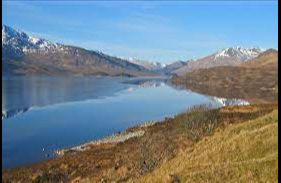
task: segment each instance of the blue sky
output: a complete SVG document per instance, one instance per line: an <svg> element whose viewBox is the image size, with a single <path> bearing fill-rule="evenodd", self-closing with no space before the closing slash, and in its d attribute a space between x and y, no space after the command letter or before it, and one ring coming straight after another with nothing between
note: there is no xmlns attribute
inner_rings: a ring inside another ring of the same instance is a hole
<svg viewBox="0 0 281 183"><path fill-rule="evenodd" d="M263 48L278 48L278 1L267 1L230 1L226 2L220 1L166 1L162 2L158 1L136 1L132 2L126 1L58 1L3 1L2 12L2 20L4 24L50 40L61 43L75 45L94 50L99 50L114 56L125 57L133 57L145 60L156 61L167 63L178 60L183 60L194 59L205 56L225 47L237 46L248 47L257 46Z"/></svg>

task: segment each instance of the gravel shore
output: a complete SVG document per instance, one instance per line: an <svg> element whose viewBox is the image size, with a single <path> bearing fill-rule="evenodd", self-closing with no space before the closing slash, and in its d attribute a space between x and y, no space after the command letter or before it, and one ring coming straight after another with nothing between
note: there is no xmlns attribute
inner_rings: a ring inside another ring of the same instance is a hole
<svg viewBox="0 0 281 183"><path fill-rule="evenodd" d="M56 155L61 156L65 154L66 152L75 151L83 151L88 150L91 146L111 143L109 144L123 142L131 138L144 136L143 135L145 134L145 129L155 124L155 122L145 122L145 123L138 125L134 127L130 128L123 132L114 134L110 136L106 137L102 139L96 140L91 141L80 145L65 149L57 150L55 152Z"/></svg>

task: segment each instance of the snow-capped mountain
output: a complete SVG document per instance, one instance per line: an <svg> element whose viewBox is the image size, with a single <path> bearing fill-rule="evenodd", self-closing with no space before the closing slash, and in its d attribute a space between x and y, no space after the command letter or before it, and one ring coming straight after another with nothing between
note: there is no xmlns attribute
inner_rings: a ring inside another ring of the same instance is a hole
<svg viewBox="0 0 281 183"><path fill-rule="evenodd" d="M158 73L162 75L169 75L174 71L186 65L188 63L180 60L173 62L169 64L165 64L158 62L153 62L145 61L137 59L132 58L128 58L127 60L132 63L142 66L151 71Z"/></svg>
<svg viewBox="0 0 281 183"><path fill-rule="evenodd" d="M230 48L226 48L211 55L194 61L190 61L184 66L174 71L174 73L179 74L177 75L182 75L188 72L199 69L208 68L219 66L231 66L238 65L242 62L244 62L254 58L264 51L265 50L263 50L259 48L246 48L236 47L232 47Z"/></svg>
<svg viewBox="0 0 281 183"><path fill-rule="evenodd" d="M78 47L65 45L52 42L44 39L31 36L24 32L16 30L6 25L2 25L2 65L4 69L2 69L2 74L47 74L49 75L56 74L101 75L111 75L115 76L122 75L130 76L141 75L156 75L144 67L131 63L126 60L104 54L101 52L88 50Z"/></svg>
<svg viewBox="0 0 281 183"><path fill-rule="evenodd" d="M239 60L244 61L258 56L263 50L259 48L243 48L236 46L238 47L227 48L220 51L216 53L214 59L216 60L222 58L231 58L235 57L241 59Z"/></svg>
<svg viewBox="0 0 281 183"><path fill-rule="evenodd" d="M180 61L169 64L166 65L158 62L152 62L131 58L123 59L107 55L101 52L88 50L82 48L55 43L44 39L31 36L24 32L16 30L6 25L2 25L2 66L5 66L1 73L26 74L38 74L42 73L46 74L61 73L76 74L121 75L143 75L168 74L175 73L180 75L201 68L208 68L218 66L228 66L237 65L243 62L257 57L263 50L256 48L248 48L234 47L221 50L209 56L193 61Z"/></svg>
<svg viewBox="0 0 281 183"><path fill-rule="evenodd" d="M39 38L31 36L21 31L17 31L5 25L2 25L2 48L4 47L8 48L10 52L14 51L16 54L16 56L21 56L25 53L34 52L40 51L42 53L46 53L50 51L58 51L60 47L62 49L62 45L55 43L53 43L44 39Z"/></svg>
<svg viewBox="0 0 281 183"><path fill-rule="evenodd" d="M164 68L167 65L159 62L151 62L137 59L130 57L131 58L126 59L130 62L144 67L149 70L154 71L160 70Z"/></svg>

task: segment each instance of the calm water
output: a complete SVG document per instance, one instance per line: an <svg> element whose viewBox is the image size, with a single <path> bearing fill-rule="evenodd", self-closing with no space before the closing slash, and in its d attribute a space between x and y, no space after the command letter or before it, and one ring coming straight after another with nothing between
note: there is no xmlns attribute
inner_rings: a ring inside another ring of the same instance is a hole
<svg viewBox="0 0 281 183"><path fill-rule="evenodd" d="M100 77L22 77L16 77L2 78L2 167L7 168L25 165L47 159L53 156L54 150L69 147L107 136L142 122L154 120L161 120L168 116L172 116L185 110L191 106L200 104L211 103L218 106L223 105L220 100L205 96L195 93L176 89L170 86L162 79L155 80L122 78Z"/></svg>

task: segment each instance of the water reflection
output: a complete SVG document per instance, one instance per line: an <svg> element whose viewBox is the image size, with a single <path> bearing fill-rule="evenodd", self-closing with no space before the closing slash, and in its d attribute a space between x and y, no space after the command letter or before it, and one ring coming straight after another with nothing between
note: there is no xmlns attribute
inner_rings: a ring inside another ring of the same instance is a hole
<svg viewBox="0 0 281 183"><path fill-rule="evenodd" d="M193 93L190 90L180 87L172 85L167 78L143 78L101 77L60 77L38 76L17 76L13 77L4 77L2 80L2 120L26 112L32 108L41 107L61 103L77 101L81 101L89 99L94 99L111 96L122 90L132 92L139 88L154 88L168 85L179 90L183 90L188 93ZM233 105L248 105L249 102L239 99L232 99L209 96L209 98L222 106Z"/></svg>
<svg viewBox="0 0 281 183"><path fill-rule="evenodd" d="M163 86L166 84L167 84L167 78L132 78L128 80L123 82L124 83L138 86L136 87L130 87L126 90L130 91L133 91L139 88L154 88L158 87Z"/></svg>
<svg viewBox="0 0 281 183"><path fill-rule="evenodd" d="M109 96L128 87L128 84L119 84L125 79L121 77L112 78L110 77L60 77L38 76L16 76L12 77L2 77L2 119L8 118L21 113L28 111L29 108L34 107L41 107L54 104L61 103L91 99L99 98Z"/></svg>
<svg viewBox="0 0 281 183"><path fill-rule="evenodd" d="M2 122L2 167L6 168L11 167L15 167L44 160L50 158L55 150L70 147L110 135L118 131L122 131L137 124L147 121L158 121L185 111L190 107L197 105L208 104L210 103L216 106L228 105L236 102L227 102L225 99L213 98L190 91L176 89L169 84L166 79L133 78L87 77L15 77L2 79Z"/></svg>
<svg viewBox="0 0 281 183"><path fill-rule="evenodd" d="M210 96L211 100L215 101L220 104L222 105L220 106L225 106L240 105L247 105L251 104L247 101L242 99L233 99L221 98L215 97L211 97Z"/></svg>
<svg viewBox="0 0 281 183"><path fill-rule="evenodd" d="M244 105L248 105L251 103L248 101L243 99L233 98L225 98L221 97L211 96L205 94L201 94L207 97L212 101L214 101L216 105L213 107L221 107L225 106L240 105L238 106ZM168 84L179 90L183 90L189 93L193 93L193 91L191 90L181 86L177 86L168 82L167 84Z"/></svg>
<svg viewBox="0 0 281 183"><path fill-rule="evenodd" d="M9 110L3 110L2 113L2 120L8 118L15 116L19 114L21 114L28 111L30 108L25 108L23 109Z"/></svg>

